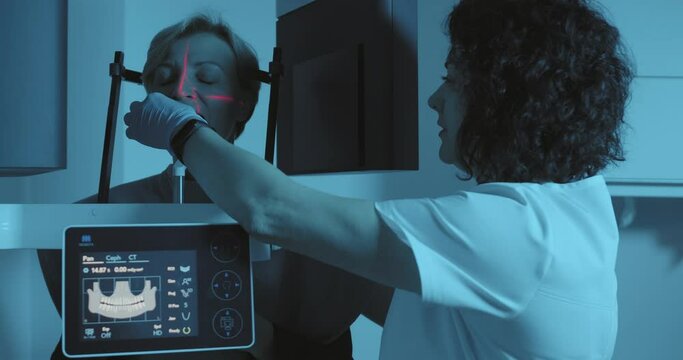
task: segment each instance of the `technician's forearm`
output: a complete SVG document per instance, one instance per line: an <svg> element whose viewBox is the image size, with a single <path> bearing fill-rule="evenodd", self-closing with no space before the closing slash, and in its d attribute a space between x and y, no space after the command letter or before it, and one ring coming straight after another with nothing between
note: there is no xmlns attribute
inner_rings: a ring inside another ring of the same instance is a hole
<svg viewBox="0 0 683 360"><path fill-rule="evenodd" d="M221 208L234 218L254 238L282 246L293 251L351 271L365 277L369 276L366 268L374 265L376 246L367 234L354 232L367 216L357 211L344 211L339 207L343 200L324 196L324 200L312 201L318 194L314 191L294 182L276 168L254 155L224 141L219 135L207 128L201 128L187 141L183 153L183 158L190 171L210 198ZM374 212L370 204L367 211Z"/></svg>
<svg viewBox="0 0 683 360"><path fill-rule="evenodd" d="M250 233L261 233L264 225L264 208L270 206L271 197L279 191L283 191L291 181L277 169L256 156L224 141L219 135L207 128L201 128L186 142L183 153L183 160L190 171L201 185L203 189L215 203L234 218Z"/></svg>

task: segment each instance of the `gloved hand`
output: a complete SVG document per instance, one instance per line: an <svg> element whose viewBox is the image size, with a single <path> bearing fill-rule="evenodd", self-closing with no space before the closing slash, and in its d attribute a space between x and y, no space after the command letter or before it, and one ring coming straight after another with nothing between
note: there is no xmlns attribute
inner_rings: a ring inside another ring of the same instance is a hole
<svg viewBox="0 0 683 360"><path fill-rule="evenodd" d="M185 123L194 119L208 124L191 106L174 100L160 93L153 92L149 94L143 102L133 101L130 106L130 111L124 115L124 122L128 127L126 131L127 137L135 140L144 145L160 149L165 149L173 154L170 143L176 132L180 130Z"/></svg>

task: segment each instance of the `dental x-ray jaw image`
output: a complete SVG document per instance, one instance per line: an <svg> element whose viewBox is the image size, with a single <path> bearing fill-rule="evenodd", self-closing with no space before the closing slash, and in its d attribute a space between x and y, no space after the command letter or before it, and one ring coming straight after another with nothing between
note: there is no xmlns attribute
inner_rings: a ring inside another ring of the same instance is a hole
<svg viewBox="0 0 683 360"><path fill-rule="evenodd" d="M665 0L644 4L604 0L272 0L253 2L226 0L170 1L44 0L34 3L9 0L1 6L3 47L12 50L0 63L8 72L3 83L0 146L0 268L11 291L0 293L0 356L15 359L259 359L399 360L426 359L683 359L683 344L675 339L682 313L677 308L683 253L678 215L683 207L683 175L674 164L681 148L677 95L683 92L683 68L674 60L683 54L683 30L677 25L682 6Z"/></svg>
<svg viewBox="0 0 683 360"><path fill-rule="evenodd" d="M93 289L87 289L88 299L88 311L115 319L123 319L136 317L149 311L153 311L156 307L156 287L151 287L151 280L145 280L145 287L140 295L133 295L130 288L129 281L116 281L114 291L111 296L106 296L102 294L99 282L93 282Z"/></svg>

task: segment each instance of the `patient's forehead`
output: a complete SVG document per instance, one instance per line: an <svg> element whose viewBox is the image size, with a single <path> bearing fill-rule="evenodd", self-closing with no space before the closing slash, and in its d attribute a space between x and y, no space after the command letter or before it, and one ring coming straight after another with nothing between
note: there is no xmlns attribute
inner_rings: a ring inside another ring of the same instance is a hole
<svg viewBox="0 0 683 360"><path fill-rule="evenodd" d="M172 63L177 66L182 66L186 53L189 66L204 62L214 62L224 68L229 66L234 67L235 61L235 57L234 53L226 41L211 33L197 33L177 39L170 47L166 61Z"/></svg>

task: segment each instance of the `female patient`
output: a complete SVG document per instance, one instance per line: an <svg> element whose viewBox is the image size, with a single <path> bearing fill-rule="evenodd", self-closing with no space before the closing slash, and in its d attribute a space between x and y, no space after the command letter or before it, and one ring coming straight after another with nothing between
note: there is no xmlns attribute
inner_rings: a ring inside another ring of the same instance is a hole
<svg viewBox="0 0 683 360"><path fill-rule="evenodd" d="M368 281L333 267L287 251L277 251L270 262L255 263L254 276L256 311L263 321L257 324L257 347L253 352L265 358L269 354L279 358L351 359L351 348L349 327L365 305ZM196 16L160 31L151 42L143 72L143 84L148 93L157 92L189 106L210 125L225 140L231 143L241 134L256 105L260 84L256 77L258 62L253 50L224 23L205 16ZM115 187L110 191L110 201L117 203L172 203L172 166L159 174ZM53 300L59 309L61 281L59 251L38 251L42 267ZM195 354L158 355L153 358L187 359L192 358L251 359L251 354L244 352L212 352ZM189 174L186 184L184 201L190 203L212 202ZM96 203L96 195L80 201L84 203ZM53 358L61 358L61 348L57 347ZM359 294L354 299L347 294Z"/></svg>
<svg viewBox="0 0 683 360"><path fill-rule="evenodd" d="M143 102L134 102L125 118L128 136L150 146L168 149L185 163L209 196L254 236L396 288L382 335L381 359L610 359L618 329L615 266L618 232L609 193L600 171L607 165L622 158L619 134L632 75L621 51L618 31L583 0L460 0L448 19L451 50L446 62L444 82L428 101L438 115L441 160L471 174L479 184L474 189L439 198L377 202L333 196L299 185L261 159L222 140L190 106L153 92Z"/></svg>

